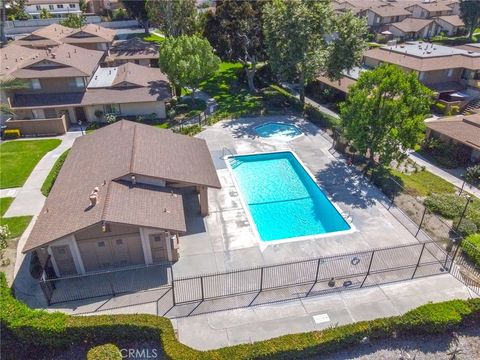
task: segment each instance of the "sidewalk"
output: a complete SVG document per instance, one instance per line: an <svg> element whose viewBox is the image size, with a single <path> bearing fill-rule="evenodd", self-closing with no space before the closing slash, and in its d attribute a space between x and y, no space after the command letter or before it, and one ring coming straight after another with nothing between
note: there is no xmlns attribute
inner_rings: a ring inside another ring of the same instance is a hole
<svg viewBox="0 0 480 360"><path fill-rule="evenodd" d="M417 163L418 165L423 166L429 171L434 174L453 184L459 188L461 188L463 184L463 179L460 178L440 168L433 164L427 159L415 152L409 153L409 157ZM480 199L480 190L465 183L464 190L474 195Z"/></svg>
<svg viewBox="0 0 480 360"><path fill-rule="evenodd" d="M77 137L81 136L81 132L69 132L66 134L56 138L62 140L61 144L56 148L44 156L35 167L25 183L23 187L14 189L16 194L9 196L15 196L15 200L14 200L5 214L4 217L25 216L38 215L44 205L45 199L41 192L41 188L45 180L58 157L65 151L72 146L73 142Z"/></svg>

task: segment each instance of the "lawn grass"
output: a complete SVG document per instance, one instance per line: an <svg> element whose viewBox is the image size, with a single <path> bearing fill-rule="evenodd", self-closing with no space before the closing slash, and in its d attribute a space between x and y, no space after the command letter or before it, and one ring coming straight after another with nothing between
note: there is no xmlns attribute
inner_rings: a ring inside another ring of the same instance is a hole
<svg viewBox="0 0 480 360"><path fill-rule="evenodd" d="M415 173L406 174L390 168L391 175L399 179L402 183L406 192L413 195L420 196L427 196L433 193L454 193L455 189L454 185L426 170L419 171Z"/></svg>
<svg viewBox="0 0 480 360"><path fill-rule="evenodd" d="M57 139L50 139L48 140L42 140L10 141L0 144L0 161L2 170L0 176L0 189L6 188L21 187L25 182L36 165L45 154L59 146L62 141Z"/></svg>
<svg viewBox="0 0 480 360"><path fill-rule="evenodd" d="M148 34L142 33L136 33L138 34L133 34L127 37L130 38L128 39L137 37L142 39L146 41L153 42L159 44L165 40L165 37L162 37L152 33Z"/></svg>
<svg viewBox="0 0 480 360"><path fill-rule="evenodd" d="M47 197L49 194L54 184L62 166L70 150L71 149L68 149L57 159L54 165L50 171L47 177L42 185L41 190L42 194Z"/></svg>
<svg viewBox="0 0 480 360"><path fill-rule="evenodd" d="M10 233L9 239L15 238L21 236L30 222L33 216L24 216L5 218L3 216L15 198L10 197L5 197L0 199L0 225L7 225L9 229Z"/></svg>
<svg viewBox="0 0 480 360"><path fill-rule="evenodd" d="M262 97L259 95L251 94L246 86L238 82L238 73L242 68L241 63L234 63L222 62L218 71L207 80L200 84L200 90L204 91L214 98L218 105L216 116L219 118L226 118L232 116L238 116L260 112L262 108Z"/></svg>

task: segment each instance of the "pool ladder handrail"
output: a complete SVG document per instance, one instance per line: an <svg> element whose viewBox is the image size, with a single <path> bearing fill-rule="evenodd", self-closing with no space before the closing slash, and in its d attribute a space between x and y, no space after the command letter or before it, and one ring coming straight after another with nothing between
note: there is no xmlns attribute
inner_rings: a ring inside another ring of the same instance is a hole
<svg viewBox="0 0 480 360"><path fill-rule="evenodd" d="M349 211L342 211L341 214L347 222L351 224L352 222L353 224L353 217L350 213Z"/></svg>
<svg viewBox="0 0 480 360"><path fill-rule="evenodd" d="M227 153L231 155L232 156L236 155L228 148L227 147L223 147L222 152L222 159L225 160Z"/></svg>

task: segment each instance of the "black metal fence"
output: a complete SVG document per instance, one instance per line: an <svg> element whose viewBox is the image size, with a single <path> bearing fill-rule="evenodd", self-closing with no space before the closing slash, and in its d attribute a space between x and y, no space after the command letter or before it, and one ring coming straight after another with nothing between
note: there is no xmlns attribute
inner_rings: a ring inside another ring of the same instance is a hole
<svg viewBox="0 0 480 360"><path fill-rule="evenodd" d="M455 262L452 267L451 274L461 281L466 285L474 292L478 295L480 295L480 249L466 240L464 240L461 246L458 250L458 254L455 258Z"/></svg>
<svg viewBox="0 0 480 360"><path fill-rule="evenodd" d="M425 242L393 247L293 262L198 276L178 278L173 274L172 288L173 292L173 304L176 305L235 296L303 285L309 285L308 289L298 296L303 296L347 288L352 289L427 276L441 274L449 271L452 264L454 249L446 249L436 242Z"/></svg>

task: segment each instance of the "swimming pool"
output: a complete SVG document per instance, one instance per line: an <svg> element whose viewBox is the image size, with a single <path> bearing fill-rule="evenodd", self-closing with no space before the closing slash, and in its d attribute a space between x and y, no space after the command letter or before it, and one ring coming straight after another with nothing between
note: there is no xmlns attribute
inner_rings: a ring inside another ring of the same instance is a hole
<svg viewBox="0 0 480 360"><path fill-rule="evenodd" d="M260 136L264 138L272 138L286 140L290 140L301 135L302 133L300 129L295 126L290 124L270 122L256 127L254 129L256 133Z"/></svg>
<svg viewBox="0 0 480 360"><path fill-rule="evenodd" d="M276 152L248 155L238 155L228 158L239 191L253 221L261 241L266 242L333 233L351 230L351 226L346 222L339 212L326 196L292 152Z"/></svg>

